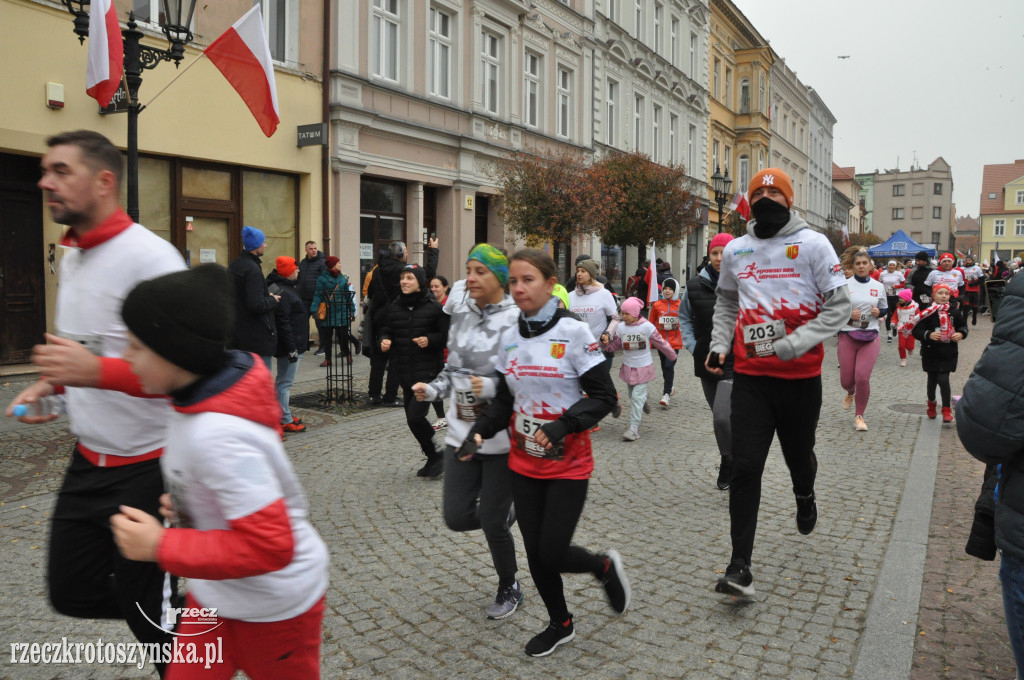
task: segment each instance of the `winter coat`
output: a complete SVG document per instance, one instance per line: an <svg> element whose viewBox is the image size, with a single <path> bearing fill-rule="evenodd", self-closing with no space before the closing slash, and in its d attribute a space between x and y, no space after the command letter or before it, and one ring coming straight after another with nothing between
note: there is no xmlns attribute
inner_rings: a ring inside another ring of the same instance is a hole
<svg viewBox="0 0 1024 680"><path fill-rule="evenodd" d="M408 264L389 255L382 255L373 271L367 288L367 293L370 299L369 304L369 312L371 316L375 351L379 351L381 332L385 322L384 311L392 301L402 294L399 283L401 272ZM439 257L439 248L428 248L426 262L424 268L427 282L434 278Z"/></svg>
<svg viewBox="0 0 1024 680"><path fill-rule="evenodd" d="M723 375L718 376L709 372L704 364L709 354L715 304L717 299L716 288L706 267L696 276L691 278L684 289L679 309L680 327L684 345L693 355L694 375L702 379L720 380L733 378L733 353L731 348L722 367Z"/></svg>
<svg viewBox="0 0 1024 680"><path fill-rule="evenodd" d="M920 304L922 302L926 305L931 301L931 288L924 283L928 276L935 269L930 267L916 267L909 276L907 280L913 291L914 300Z"/></svg>
<svg viewBox="0 0 1024 680"><path fill-rule="evenodd" d="M1024 279L1015 279L1006 288L990 343L975 366L956 408L955 420L959 437L964 447L971 455L987 464L998 465L998 478L995 494L995 542L998 547L1019 560L1024 560L1024 373L1018 369L1024 364Z"/></svg>
<svg viewBox="0 0 1024 680"><path fill-rule="evenodd" d="M326 270L325 257L322 252L318 252L317 256L311 259L308 256L297 262L300 274L297 282L296 291L302 300L308 305L313 299L319 275Z"/></svg>
<svg viewBox="0 0 1024 680"><path fill-rule="evenodd" d="M450 320L429 290L400 295L380 313L379 340L391 340L391 346L386 355L390 357L390 370L397 371L401 385L406 388L417 382L431 382L443 368L443 352L446 347ZM413 338L426 336L428 340L427 346L422 348L413 343Z"/></svg>
<svg viewBox="0 0 1024 680"><path fill-rule="evenodd" d="M296 291L297 281L292 281L279 275L276 271L272 271L267 277L268 286L279 286L281 299L275 311L275 318L278 335L277 346L274 357L286 357L293 351L297 351L301 354L307 351L309 347L309 337L308 308Z"/></svg>
<svg viewBox="0 0 1024 680"><path fill-rule="evenodd" d="M955 372L957 367L958 353L958 343L933 341L928 336L933 332L939 330L939 313L933 313L916 324L912 330L913 336L921 342L920 353L922 364L922 369L927 372ZM964 318L960 311L952 308L949 309L950 322L954 330L962 334L966 338L968 331L968 327Z"/></svg>
<svg viewBox="0 0 1024 680"><path fill-rule="evenodd" d="M243 251L228 267L235 285L235 327L230 348L252 352L262 356L273 355L277 347L277 335L274 311L278 303L270 294L262 271L260 258L247 251Z"/></svg>
<svg viewBox="0 0 1024 680"><path fill-rule="evenodd" d="M349 288L348 278L343 274L336 276L329 270L325 269L318 278L316 287L309 311L315 314L321 302L327 303L327 315L322 323L327 326L336 328L349 326L355 315L355 309L352 292Z"/></svg>

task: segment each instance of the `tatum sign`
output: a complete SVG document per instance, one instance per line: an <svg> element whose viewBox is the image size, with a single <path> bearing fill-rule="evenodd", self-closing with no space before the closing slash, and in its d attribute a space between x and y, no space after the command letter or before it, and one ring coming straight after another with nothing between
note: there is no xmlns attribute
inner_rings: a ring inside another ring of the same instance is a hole
<svg viewBox="0 0 1024 680"><path fill-rule="evenodd" d="M318 145L325 145L327 142L327 135L326 124L322 123L298 126L297 131L297 146L300 147Z"/></svg>

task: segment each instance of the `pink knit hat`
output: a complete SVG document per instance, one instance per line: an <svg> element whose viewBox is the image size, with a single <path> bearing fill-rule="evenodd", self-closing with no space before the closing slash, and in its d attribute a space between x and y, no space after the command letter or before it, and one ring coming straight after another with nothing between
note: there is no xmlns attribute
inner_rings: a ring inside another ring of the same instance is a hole
<svg viewBox="0 0 1024 680"><path fill-rule="evenodd" d="M634 297L630 297L623 302L621 306L621 311L629 314L635 317L639 317L644 306L642 301L638 298Z"/></svg>
<svg viewBox="0 0 1024 680"><path fill-rule="evenodd" d="M908 302L912 301L913 297L912 289L903 289L899 291L898 296L900 299Z"/></svg>
<svg viewBox="0 0 1024 680"><path fill-rule="evenodd" d="M723 247L733 240L735 239L730 233L718 233L709 241L708 252L712 249L718 247Z"/></svg>

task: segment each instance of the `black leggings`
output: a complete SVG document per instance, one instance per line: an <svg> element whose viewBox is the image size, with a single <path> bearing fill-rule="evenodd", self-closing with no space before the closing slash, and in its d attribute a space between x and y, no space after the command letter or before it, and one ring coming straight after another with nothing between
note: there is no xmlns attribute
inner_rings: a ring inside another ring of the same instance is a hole
<svg viewBox="0 0 1024 680"><path fill-rule="evenodd" d="M416 400L410 385L403 385L404 407L408 426L427 458L431 461L440 459L441 455L434 443L434 431L426 416L429 411L431 402Z"/></svg>
<svg viewBox="0 0 1024 680"><path fill-rule="evenodd" d="M534 584L546 607L550 620L554 622L563 622L569 618L561 577L561 573L591 573L597 576L604 571L604 562L601 557L570 543L586 500L588 480L548 479L536 479L513 473L513 489L517 518Z"/></svg>
<svg viewBox="0 0 1024 680"><path fill-rule="evenodd" d="M945 409L951 406L951 391L948 371L927 371L927 395L928 401L934 402L936 399L936 386L938 386L942 401L942 405Z"/></svg>
<svg viewBox="0 0 1024 680"><path fill-rule="evenodd" d="M898 308L898 303L899 299L898 296L887 296L887 302L888 308L885 319L886 323L886 330L890 332L892 325L892 319Z"/></svg>

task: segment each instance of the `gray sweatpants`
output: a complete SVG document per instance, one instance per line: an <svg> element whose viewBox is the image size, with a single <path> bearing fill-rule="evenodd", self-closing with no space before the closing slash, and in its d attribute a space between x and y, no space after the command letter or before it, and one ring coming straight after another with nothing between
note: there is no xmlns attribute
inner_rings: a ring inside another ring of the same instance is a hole
<svg viewBox="0 0 1024 680"><path fill-rule="evenodd" d="M732 456L731 407L731 396L733 385L733 379L721 380L710 379L701 377L701 381L704 394L707 402L713 413L713 427L722 460L731 460Z"/></svg>

